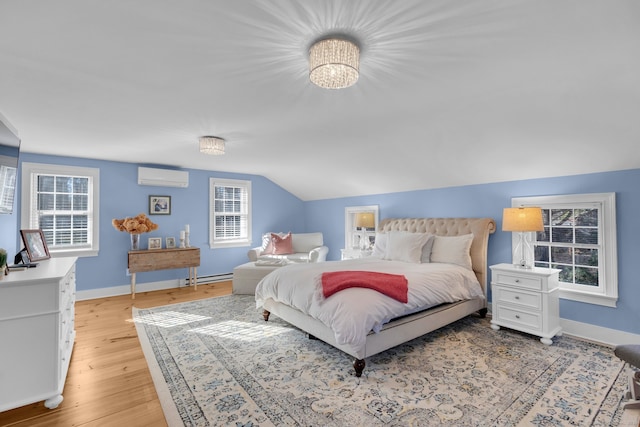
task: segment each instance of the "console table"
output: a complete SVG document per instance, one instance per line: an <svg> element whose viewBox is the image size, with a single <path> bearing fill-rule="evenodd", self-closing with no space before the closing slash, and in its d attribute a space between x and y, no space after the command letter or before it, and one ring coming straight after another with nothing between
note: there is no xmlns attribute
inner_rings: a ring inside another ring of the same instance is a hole
<svg viewBox="0 0 640 427"><path fill-rule="evenodd" d="M128 268L131 275L131 297L135 300L136 273L168 269L189 268L189 285L193 285L197 290L197 268L200 264L200 248L191 247L189 248L155 249L151 250L137 250L128 252Z"/></svg>

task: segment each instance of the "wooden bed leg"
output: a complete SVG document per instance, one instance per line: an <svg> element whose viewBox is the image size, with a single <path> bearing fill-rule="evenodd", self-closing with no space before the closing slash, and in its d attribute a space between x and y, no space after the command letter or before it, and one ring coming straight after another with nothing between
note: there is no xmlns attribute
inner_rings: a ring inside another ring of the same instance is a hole
<svg viewBox="0 0 640 427"><path fill-rule="evenodd" d="M478 311L478 312L481 318L485 318L487 314L488 310L487 308L483 308Z"/></svg>
<svg viewBox="0 0 640 427"><path fill-rule="evenodd" d="M263 317L265 321L268 321L270 314L271 313L267 310L263 310Z"/></svg>
<svg viewBox="0 0 640 427"><path fill-rule="evenodd" d="M356 376L357 377L361 377L363 371L365 367L365 360L363 359L355 359L353 363L353 366L355 370Z"/></svg>

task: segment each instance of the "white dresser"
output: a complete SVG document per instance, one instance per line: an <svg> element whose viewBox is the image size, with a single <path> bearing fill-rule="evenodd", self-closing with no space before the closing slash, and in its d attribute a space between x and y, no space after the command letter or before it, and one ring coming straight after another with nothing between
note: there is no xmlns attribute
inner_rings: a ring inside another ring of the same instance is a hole
<svg viewBox="0 0 640 427"><path fill-rule="evenodd" d="M12 271L0 281L0 412L35 402L44 400L46 408L54 409L63 401L62 393L66 378L75 337L74 318L75 288L75 266L76 258L54 258L39 262L37 267L19 271Z"/></svg>
<svg viewBox="0 0 640 427"><path fill-rule="evenodd" d="M499 330L501 326L540 336L543 344L550 345L554 342L550 338L561 334L559 311L559 274L561 270L555 269L539 268L525 269L508 264L491 265L492 315L491 325L494 330Z"/></svg>

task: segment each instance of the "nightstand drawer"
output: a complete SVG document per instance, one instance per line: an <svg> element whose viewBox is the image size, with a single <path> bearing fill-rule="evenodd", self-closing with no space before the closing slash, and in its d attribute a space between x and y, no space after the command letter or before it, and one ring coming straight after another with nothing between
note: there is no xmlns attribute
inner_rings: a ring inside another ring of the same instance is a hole
<svg viewBox="0 0 640 427"><path fill-rule="evenodd" d="M509 325L520 326L530 330L540 331L542 324L540 314L525 312L498 305L497 309L497 320L504 322L509 328Z"/></svg>
<svg viewBox="0 0 640 427"><path fill-rule="evenodd" d="M542 309L542 298L539 293L529 292L510 289L497 286L493 286L496 294L494 297L498 303L506 303L521 306L528 309L532 309L538 311Z"/></svg>
<svg viewBox="0 0 640 427"><path fill-rule="evenodd" d="M501 284L515 286L535 290L542 290L542 279L538 277L533 276L529 276L510 274L506 274L498 271L495 275L496 276L494 282L497 284Z"/></svg>

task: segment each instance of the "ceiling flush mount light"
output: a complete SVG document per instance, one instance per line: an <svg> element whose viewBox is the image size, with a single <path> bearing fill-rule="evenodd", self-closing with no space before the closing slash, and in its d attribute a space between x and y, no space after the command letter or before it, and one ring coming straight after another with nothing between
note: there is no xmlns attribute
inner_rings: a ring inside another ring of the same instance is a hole
<svg viewBox="0 0 640 427"><path fill-rule="evenodd" d="M348 87L352 85L358 80L359 74L359 47L354 43L350 41L338 38L328 38L317 42L311 46L309 53L310 78L311 82L322 88L333 89L339 89Z"/></svg>
<svg viewBox="0 0 640 427"><path fill-rule="evenodd" d="M221 155L225 154L225 139L213 136L203 136L199 138L199 148L201 153L213 155Z"/></svg>

